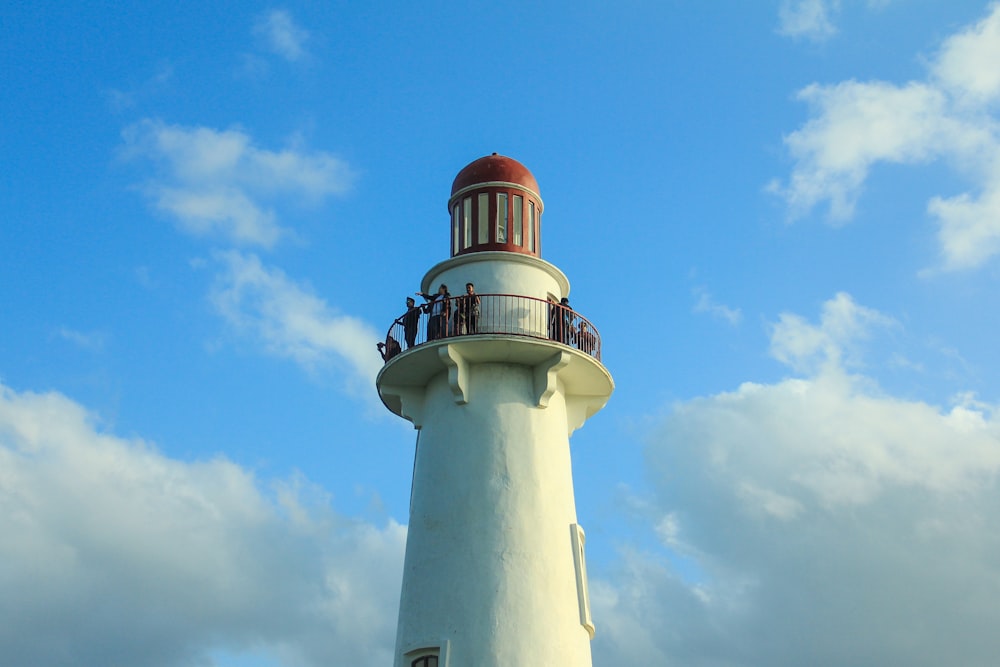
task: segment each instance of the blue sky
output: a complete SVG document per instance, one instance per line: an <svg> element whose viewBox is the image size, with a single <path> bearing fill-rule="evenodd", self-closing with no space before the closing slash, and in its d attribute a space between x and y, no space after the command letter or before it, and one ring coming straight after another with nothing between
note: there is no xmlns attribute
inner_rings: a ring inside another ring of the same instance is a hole
<svg viewBox="0 0 1000 667"><path fill-rule="evenodd" d="M313 667L339 661L375 666L391 660L415 432L381 406L374 389L378 341L426 270L448 255L447 201L453 176L468 162L495 151L519 160L535 173L545 202L542 255L569 275L573 305L598 326L617 390L607 407L572 437L578 511L588 536L597 665L988 665L1000 651L1000 538L995 523L1000 465L1000 314L1000 3L891 0L782 0L773 2L477 3L178 3L126 6L108 3L7 3L0 11L0 640L0 664L71 665L113 664Z"/></svg>

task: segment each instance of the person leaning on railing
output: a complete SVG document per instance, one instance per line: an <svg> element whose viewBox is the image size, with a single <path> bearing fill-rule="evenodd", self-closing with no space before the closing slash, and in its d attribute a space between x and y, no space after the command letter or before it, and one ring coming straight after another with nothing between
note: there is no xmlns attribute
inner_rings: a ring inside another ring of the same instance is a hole
<svg viewBox="0 0 1000 667"><path fill-rule="evenodd" d="M448 325L450 313L450 296L447 286L443 283L439 286L437 294L432 295L417 291L416 295L423 297L427 302L424 306L425 312L429 313L427 328L427 341L438 339L448 335Z"/></svg>
<svg viewBox="0 0 1000 667"><path fill-rule="evenodd" d="M466 294L455 298L457 308L455 334L473 334L477 332L481 301L480 296L475 293L475 288L473 283L466 283Z"/></svg>

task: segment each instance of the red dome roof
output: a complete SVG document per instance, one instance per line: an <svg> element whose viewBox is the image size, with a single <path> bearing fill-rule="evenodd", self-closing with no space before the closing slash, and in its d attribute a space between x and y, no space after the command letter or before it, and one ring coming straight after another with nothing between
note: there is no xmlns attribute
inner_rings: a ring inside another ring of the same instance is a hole
<svg viewBox="0 0 1000 667"><path fill-rule="evenodd" d="M479 158L462 169L455 178L452 187L452 195L465 188L477 184L491 182L506 182L513 183L539 194L537 181L528 169L514 159L493 153L492 155Z"/></svg>

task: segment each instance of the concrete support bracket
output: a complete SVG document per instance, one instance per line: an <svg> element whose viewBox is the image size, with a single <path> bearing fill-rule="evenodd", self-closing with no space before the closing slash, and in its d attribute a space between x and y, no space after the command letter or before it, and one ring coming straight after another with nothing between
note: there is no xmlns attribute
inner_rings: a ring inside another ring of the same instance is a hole
<svg viewBox="0 0 1000 667"><path fill-rule="evenodd" d="M387 385L383 384L380 388L381 395L386 399L388 405L397 407L397 413L404 418L412 422L417 430L422 427L425 390L424 387Z"/></svg>
<svg viewBox="0 0 1000 667"><path fill-rule="evenodd" d="M570 353L561 350L540 363L533 368L533 383L536 407L546 408L552 395L558 390L557 384L559 371L568 365L571 359Z"/></svg>
<svg viewBox="0 0 1000 667"><path fill-rule="evenodd" d="M607 402L608 396L566 395L568 433L571 435L577 429L582 426L587 419L602 409Z"/></svg>
<svg viewBox="0 0 1000 667"><path fill-rule="evenodd" d="M469 365L465 357L452 345L445 345L438 349L439 358L447 368L449 386L452 392L456 404L461 405L467 404L469 399L468 388Z"/></svg>

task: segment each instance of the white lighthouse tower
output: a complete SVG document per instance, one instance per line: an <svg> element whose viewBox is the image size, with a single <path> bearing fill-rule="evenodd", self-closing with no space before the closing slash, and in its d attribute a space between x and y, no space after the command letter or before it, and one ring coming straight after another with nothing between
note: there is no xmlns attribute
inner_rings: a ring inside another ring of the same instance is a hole
<svg viewBox="0 0 1000 667"><path fill-rule="evenodd" d="M577 522L568 437L609 400L614 382L601 361L601 339L591 323L568 307L569 281L558 268L540 258L542 204L535 177L518 161L494 154L469 163L455 178L449 202L451 257L432 267L422 279L422 292L434 297L445 284L452 298L427 301L426 309L401 316L388 331L385 352L387 360L377 379L379 393L388 409L413 423L418 433L413 473L409 526L395 652L394 667L579 667L591 665L590 641L594 633L588 599L583 530Z"/></svg>

